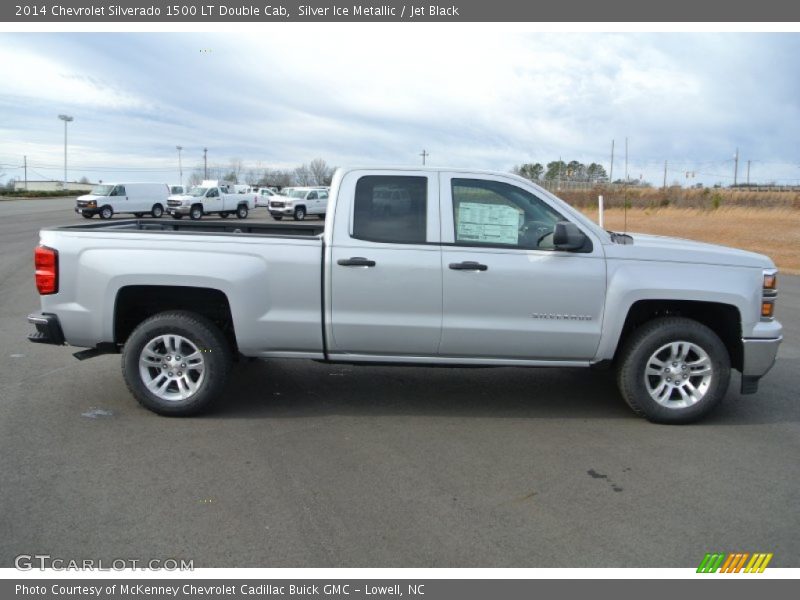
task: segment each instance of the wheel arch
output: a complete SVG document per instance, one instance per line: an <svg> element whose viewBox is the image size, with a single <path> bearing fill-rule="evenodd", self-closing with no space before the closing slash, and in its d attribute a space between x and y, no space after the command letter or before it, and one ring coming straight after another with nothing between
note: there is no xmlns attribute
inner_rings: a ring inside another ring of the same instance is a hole
<svg viewBox="0 0 800 600"><path fill-rule="evenodd" d="M635 302L629 307L614 349L613 356L615 361L627 340L636 329L656 318L668 316L679 316L691 319L706 325L721 339L729 354L732 367L741 370L743 362L742 333L742 322L740 310L736 305L719 302L691 300L661 299L642 299Z"/></svg>
<svg viewBox="0 0 800 600"><path fill-rule="evenodd" d="M113 325L114 344L124 344L136 326L148 318L161 312L173 310L184 310L204 316L219 327L231 345L232 351L236 352L237 348L236 334L229 299L223 290L205 287L154 285L127 285L120 288L117 292L114 304Z"/></svg>

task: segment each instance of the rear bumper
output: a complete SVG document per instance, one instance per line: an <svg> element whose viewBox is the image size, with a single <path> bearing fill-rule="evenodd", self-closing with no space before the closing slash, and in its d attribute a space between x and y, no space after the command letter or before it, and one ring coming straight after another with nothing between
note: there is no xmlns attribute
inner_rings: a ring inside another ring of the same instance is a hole
<svg viewBox="0 0 800 600"><path fill-rule="evenodd" d="M771 369L775 362L779 346L784 337L780 336L776 338L742 338L743 355L742 376L741 393L756 393L758 386L758 381Z"/></svg>
<svg viewBox="0 0 800 600"><path fill-rule="evenodd" d="M27 316L27 320L35 326L36 331L28 335L28 340L34 343L50 344L57 345L64 345L65 341L59 320L56 315L47 313L35 313Z"/></svg>

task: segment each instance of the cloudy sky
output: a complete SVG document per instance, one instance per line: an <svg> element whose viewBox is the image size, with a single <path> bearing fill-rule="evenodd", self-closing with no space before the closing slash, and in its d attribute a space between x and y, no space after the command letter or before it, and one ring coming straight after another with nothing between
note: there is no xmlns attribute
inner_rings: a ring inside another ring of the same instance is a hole
<svg viewBox="0 0 800 600"><path fill-rule="evenodd" d="M734 149L740 148L740 179L744 179L747 159L752 161L751 180L799 183L800 173L800 34L542 34L473 27L426 28L355 25L310 29L299 25L246 34L168 33L126 33L0 34L0 172L3 178L20 177L23 154L28 156L30 179L63 177L63 124L56 118L60 112L75 116L69 127L70 178L178 181L176 144L183 146L184 173L202 163L202 147L208 147L210 165L226 166L234 156L250 167L288 167L320 157L332 164L419 164L422 148L430 153L429 164L509 170L516 163L571 159L600 162L608 168L611 140L616 139L615 177L623 175L624 139L629 137L630 175L661 184L664 159L670 162L668 181L686 182L685 171L698 173L690 183L732 183Z"/></svg>

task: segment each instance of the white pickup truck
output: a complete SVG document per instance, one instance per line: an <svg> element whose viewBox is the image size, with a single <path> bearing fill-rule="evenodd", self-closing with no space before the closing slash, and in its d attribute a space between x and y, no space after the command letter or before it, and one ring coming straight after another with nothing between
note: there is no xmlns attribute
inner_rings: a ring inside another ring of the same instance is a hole
<svg viewBox="0 0 800 600"><path fill-rule="evenodd" d="M167 200L167 212L175 219L180 219L187 215L193 220L199 220L205 215L217 213L221 218L227 218L230 214L234 214L240 219L246 219L250 211L256 206L256 194L250 193L236 192L231 185L212 180L206 180L200 185L191 188L187 193L169 196Z"/></svg>
<svg viewBox="0 0 800 600"><path fill-rule="evenodd" d="M342 363L543 367L614 366L622 396L636 413L656 422L683 423L703 417L725 396L732 368L741 372L741 392L755 393L760 378L773 366L783 330L774 316L777 287L776 266L764 255L679 239L605 231L572 207L530 181L505 173L458 170L354 168L336 171L325 225L182 223L138 220L66 226L42 230L34 258L42 311L28 317L36 329L30 341L89 348L76 354L80 359L104 352L122 352L122 372L132 394L144 406L163 415L193 415L221 396L235 356L309 359Z"/></svg>

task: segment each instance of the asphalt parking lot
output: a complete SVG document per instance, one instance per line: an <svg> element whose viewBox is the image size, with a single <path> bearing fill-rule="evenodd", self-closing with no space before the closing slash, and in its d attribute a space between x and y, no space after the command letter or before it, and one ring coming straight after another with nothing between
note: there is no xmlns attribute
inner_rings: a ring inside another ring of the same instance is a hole
<svg viewBox="0 0 800 600"><path fill-rule="evenodd" d="M620 398L608 373L571 370L387 368L338 366L291 360L238 364L225 401L210 415L189 419L161 418L138 406L123 384L117 355L78 362L68 349L28 344L25 316L39 307L33 280L32 253L40 227L77 222L72 199L0 202L0 566L10 567L18 554L47 554L68 559L193 559L195 567L694 567L708 551L774 552L771 566L800 567L800 278L781 277L777 313L787 336L776 365L755 396L739 396L737 373L723 405L704 422L690 426L656 426L634 416ZM271 220L261 207L250 218Z"/></svg>

